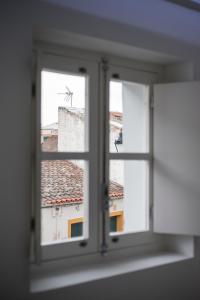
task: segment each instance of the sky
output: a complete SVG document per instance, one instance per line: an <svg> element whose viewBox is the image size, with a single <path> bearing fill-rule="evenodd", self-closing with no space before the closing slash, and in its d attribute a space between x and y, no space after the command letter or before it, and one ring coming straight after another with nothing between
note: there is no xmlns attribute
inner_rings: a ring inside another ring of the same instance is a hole
<svg viewBox="0 0 200 300"><path fill-rule="evenodd" d="M85 86L86 80L84 76L74 75L63 73L59 73L47 71L42 71L41 98L42 96L41 119L41 123L42 127L53 123L58 121L58 106L71 106L71 102L69 100L68 102L64 100L65 97L66 96L58 93L65 93L67 89L66 90L66 85L72 93L73 91L72 104L73 107L81 108L85 108ZM122 85L120 82L116 82L112 81L110 84L110 111L117 111L122 112Z"/></svg>

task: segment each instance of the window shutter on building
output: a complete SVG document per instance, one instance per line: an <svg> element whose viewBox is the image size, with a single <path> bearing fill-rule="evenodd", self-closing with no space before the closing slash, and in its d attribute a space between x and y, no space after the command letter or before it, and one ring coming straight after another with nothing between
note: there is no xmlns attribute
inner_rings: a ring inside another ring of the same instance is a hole
<svg viewBox="0 0 200 300"><path fill-rule="evenodd" d="M200 235L200 140L200 82L188 82L182 83L159 84L154 86L154 231L160 233L192 235Z"/></svg>

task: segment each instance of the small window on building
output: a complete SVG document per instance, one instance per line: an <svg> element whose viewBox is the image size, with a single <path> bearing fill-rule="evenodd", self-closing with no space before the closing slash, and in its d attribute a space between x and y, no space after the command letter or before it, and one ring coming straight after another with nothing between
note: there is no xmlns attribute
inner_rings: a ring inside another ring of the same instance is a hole
<svg viewBox="0 0 200 300"><path fill-rule="evenodd" d="M111 234L113 232L119 232L123 231L124 227L123 212L121 211L115 211L117 212L112 212L110 215L110 230Z"/></svg>
<svg viewBox="0 0 200 300"><path fill-rule="evenodd" d="M78 219L73 219L68 221L68 238L70 238L81 237L83 234L83 218L76 218Z"/></svg>

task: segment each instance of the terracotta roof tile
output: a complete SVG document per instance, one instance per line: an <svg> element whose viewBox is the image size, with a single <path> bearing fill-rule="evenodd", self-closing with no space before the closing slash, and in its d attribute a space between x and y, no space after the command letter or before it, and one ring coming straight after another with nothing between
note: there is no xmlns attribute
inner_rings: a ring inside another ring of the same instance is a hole
<svg viewBox="0 0 200 300"><path fill-rule="evenodd" d="M111 111L110 114L110 120L116 121L121 123L122 121L123 116L122 112L117 112Z"/></svg>
<svg viewBox="0 0 200 300"><path fill-rule="evenodd" d="M67 160L57 160L51 161L45 160L47 161L42 161L41 172L41 201L43 207L55 205L60 205L74 203L82 203L83 199L83 169L71 161ZM115 199L119 199L123 198L123 187L117 183L111 181L109 189L109 197L111 200Z"/></svg>

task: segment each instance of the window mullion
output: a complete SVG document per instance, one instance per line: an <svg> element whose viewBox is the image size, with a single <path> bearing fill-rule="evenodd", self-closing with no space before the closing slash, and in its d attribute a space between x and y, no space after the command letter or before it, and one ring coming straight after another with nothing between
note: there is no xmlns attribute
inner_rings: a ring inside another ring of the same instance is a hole
<svg viewBox="0 0 200 300"><path fill-rule="evenodd" d="M102 145L101 149L102 151L101 156L102 172L101 192L102 208L102 224L101 247L101 254L104 255L107 253L108 245L108 230L109 232L108 225L109 204L108 193L109 178L108 171L109 173L108 154L109 145L108 126L108 111L109 87L108 79L107 75L108 69L108 63L106 59L102 57L101 66L101 73L102 77L101 79L102 83L101 87L102 99L102 113L101 117L102 125Z"/></svg>
<svg viewBox="0 0 200 300"><path fill-rule="evenodd" d="M35 124L36 130L35 151L36 155L35 156L35 163L34 167L35 173L34 191L35 191L33 195L33 201L35 201L34 211L35 223L35 235L34 252L35 260L38 265L41 263L41 258L42 254L40 241L41 239L41 205L40 201L41 181L41 170L40 163L41 165L40 156L41 151L40 138L41 140L40 134L41 130L40 126L41 118L41 68L41 51L39 50L37 51L36 62L36 100L35 105L36 115Z"/></svg>
<svg viewBox="0 0 200 300"><path fill-rule="evenodd" d="M41 160L71 160L75 159L80 160L78 159L85 160L89 160L89 153L87 152L82 153L70 152L42 152L41 155Z"/></svg>
<svg viewBox="0 0 200 300"><path fill-rule="evenodd" d="M109 153L109 159L114 160L151 160L152 156L150 153Z"/></svg>

